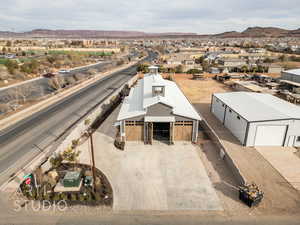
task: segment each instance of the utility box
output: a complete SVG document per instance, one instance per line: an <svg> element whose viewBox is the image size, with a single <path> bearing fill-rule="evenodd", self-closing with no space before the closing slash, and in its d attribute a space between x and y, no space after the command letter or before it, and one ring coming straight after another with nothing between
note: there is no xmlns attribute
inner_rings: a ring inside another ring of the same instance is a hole
<svg viewBox="0 0 300 225"><path fill-rule="evenodd" d="M78 187L80 184L81 178L81 174L82 173L73 171L71 172L67 172L62 181L63 186L66 187Z"/></svg>

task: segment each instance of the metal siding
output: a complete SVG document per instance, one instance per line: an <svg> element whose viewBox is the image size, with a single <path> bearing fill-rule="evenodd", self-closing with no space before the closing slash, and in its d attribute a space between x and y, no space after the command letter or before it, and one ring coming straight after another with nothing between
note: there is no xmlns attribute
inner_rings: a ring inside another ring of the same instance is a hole
<svg viewBox="0 0 300 225"><path fill-rule="evenodd" d="M212 106L211 110L214 115L223 123L224 122L224 118L225 108L227 106L222 107L223 103L214 96L213 95Z"/></svg>
<svg viewBox="0 0 300 225"><path fill-rule="evenodd" d="M244 144L245 136L247 128L247 121L240 116L240 115L235 112L228 107L226 108L224 126L229 129L232 134L242 143L240 144ZM231 110L231 112L229 111ZM239 120L238 118L239 116Z"/></svg>
<svg viewBox="0 0 300 225"><path fill-rule="evenodd" d="M279 121L275 121L257 122L251 122L250 125L248 134L247 145L245 146L254 146L255 137L256 131L256 127L262 125L284 125L288 126L288 131L287 129L286 137L285 141L284 146L288 146L289 137L292 136L300 136L300 120L277 120ZM294 146L300 146L300 143L295 142Z"/></svg>

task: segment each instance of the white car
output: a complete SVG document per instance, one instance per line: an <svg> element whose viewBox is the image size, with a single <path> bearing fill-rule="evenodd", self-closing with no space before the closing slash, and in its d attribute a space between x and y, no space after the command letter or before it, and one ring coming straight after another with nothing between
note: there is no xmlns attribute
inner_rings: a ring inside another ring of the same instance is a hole
<svg viewBox="0 0 300 225"><path fill-rule="evenodd" d="M67 70L63 69L64 70L60 70L59 73L69 73L70 71L71 70Z"/></svg>

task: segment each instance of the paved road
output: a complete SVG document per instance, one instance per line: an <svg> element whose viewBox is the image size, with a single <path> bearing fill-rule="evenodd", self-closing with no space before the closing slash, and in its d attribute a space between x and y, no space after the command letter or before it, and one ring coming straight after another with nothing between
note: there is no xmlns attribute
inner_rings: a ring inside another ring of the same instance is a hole
<svg viewBox="0 0 300 225"><path fill-rule="evenodd" d="M11 101L15 98L16 94L21 92L22 94L26 95L26 98L33 98L33 99L55 92L49 85L49 78L39 77L34 79L28 80L9 87L4 87L0 88L0 103L6 103ZM89 70L94 69L98 71L98 72L102 72L111 67L116 66L117 62L116 60L112 61L101 61L92 65L89 65L73 69L71 69L69 73L63 73L59 74L64 77L72 76L76 74L82 74L89 77ZM138 56L138 52L133 52L128 55L132 58ZM123 58L127 58L129 56L123 56Z"/></svg>
<svg viewBox="0 0 300 225"><path fill-rule="evenodd" d="M136 74L136 65L118 72L114 73L96 82L53 105L31 116L0 132L0 184L4 182L12 173L12 171L17 170L25 159L36 154L40 151L39 148L43 149L50 145L64 130L76 121L90 109L104 99L108 95ZM151 53L147 60L153 60L154 55Z"/></svg>

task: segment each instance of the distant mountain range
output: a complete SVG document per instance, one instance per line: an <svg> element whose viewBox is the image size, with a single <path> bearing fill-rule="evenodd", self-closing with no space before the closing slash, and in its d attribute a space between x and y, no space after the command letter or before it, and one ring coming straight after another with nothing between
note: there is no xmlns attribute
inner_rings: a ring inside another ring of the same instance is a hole
<svg viewBox="0 0 300 225"><path fill-rule="evenodd" d="M196 33L183 33L179 32L159 33L149 33L137 31L111 31L89 30L60 30L38 29L26 32L16 32L0 31L0 37L31 38L143 38L176 37L204 37L227 38L242 38L251 37L255 38L264 37L300 37L300 28L296 30L290 30L273 27L248 27L245 31L241 32L233 31L216 34L199 35Z"/></svg>
<svg viewBox="0 0 300 225"><path fill-rule="evenodd" d="M245 30L246 31L240 32L233 31L229 32L226 32L214 35L212 36L223 38L240 38L253 37L257 38L262 37L300 37L300 28L296 30L290 30L273 27L250 27Z"/></svg>

